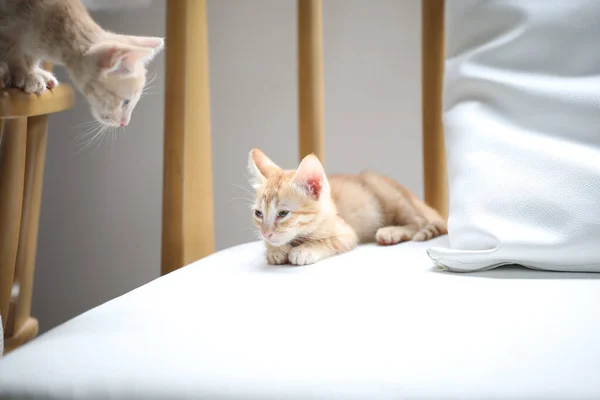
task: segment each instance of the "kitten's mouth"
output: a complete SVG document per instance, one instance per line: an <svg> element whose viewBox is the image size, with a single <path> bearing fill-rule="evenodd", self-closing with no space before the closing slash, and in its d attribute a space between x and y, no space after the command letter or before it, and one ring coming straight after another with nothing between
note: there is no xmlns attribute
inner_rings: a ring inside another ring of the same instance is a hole
<svg viewBox="0 0 600 400"><path fill-rule="evenodd" d="M114 127L118 127L122 126L120 121L117 121L113 119L108 116L100 114L97 112L92 108L91 109L92 114L96 120L97 121L103 125L106 126Z"/></svg>
<svg viewBox="0 0 600 400"><path fill-rule="evenodd" d="M104 125L114 127L119 127L123 126L118 122L111 120L101 119L100 122Z"/></svg>
<svg viewBox="0 0 600 400"><path fill-rule="evenodd" d="M265 240L270 244L274 246L279 246L285 244L285 241L282 240L281 235L276 235L278 236L273 236L269 238L263 236L264 240Z"/></svg>

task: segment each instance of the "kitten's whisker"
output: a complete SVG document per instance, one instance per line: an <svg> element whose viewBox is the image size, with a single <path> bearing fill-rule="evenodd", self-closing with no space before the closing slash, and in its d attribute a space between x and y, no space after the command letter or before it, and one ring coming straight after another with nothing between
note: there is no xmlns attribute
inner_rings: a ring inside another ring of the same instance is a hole
<svg viewBox="0 0 600 400"><path fill-rule="evenodd" d="M95 120L92 120L85 124L90 126L89 129L94 129L100 127L102 124L99 122Z"/></svg>
<svg viewBox="0 0 600 400"><path fill-rule="evenodd" d="M252 203L244 203L246 204L241 204L243 205L245 209L253 210L254 209L254 205L256 204Z"/></svg>
<svg viewBox="0 0 600 400"><path fill-rule="evenodd" d="M100 125L97 121L91 121L96 123L95 124L84 131L80 133L77 134L77 136L84 136L94 131L100 127Z"/></svg>
<svg viewBox="0 0 600 400"><path fill-rule="evenodd" d="M150 79L147 80L145 85L141 92L141 96L142 96L150 94L155 94L155 92L150 92L151 88L152 89L156 87L150 85L157 79L158 75L158 74L155 70L154 72Z"/></svg>
<svg viewBox="0 0 600 400"><path fill-rule="evenodd" d="M92 137L96 134L98 130L96 129L92 130L87 132L87 133L80 135L76 138L76 141L79 143L85 143Z"/></svg>
<svg viewBox="0 0 600 400"><path fill-rule="evenodd" d="M112 138L111 145L112 143L112 150L114 151L117 138L117 128L113 126L111 134Z"/></svg>
<svg viewBox="0 0 600 400"><path fill-rule="evenodd" d="M87 121L77 125L73 128L79 128L95 124L96 123L98 123L98 121L94 120L90 120L92 121Z"/></svg>
<svg viewBox="0 0 600 400"><path fill-rule="evenodd" d="M105 125L100 129L98 139L93 149L92 150L92 154L95 154L98 149L105 141L106 135L110 128L109 126Z"/></svg>
<svg viewBox="0 0 600 400"><path fill-rule="evenodd" d="M256 178L252 176L248 176L246 173L242 173L243 177L244 175L245 180L249 182L253 182L255 179Z"/></svg>
<svg viewBox="0 0 600 400"><path fill-rule="evenodd" d="M247 188L240 186L236 184L234 184L232 185L238 188L243 190L249 194L253 197L257 196L256 195L256 194Z"/></svg>
<svg viewBox="0 0 600 400"><path fill-rule="evenodd" d="M103 127L102 124L98 123L98 125L94 127L83 135L81 135L80 145L82 144L81 148L80 148L79 152L83 151L90 147L90 146L101 133ZM89 138L85 139L86 136L89 136ZM81 143L81 140L83 140L83 143Z"/></svg>
<svg viewBox="0 0 600 400"><path fill-rule="evenodd" d="M158 73L157 71L153 71L153 74L151 78L147 80L146 85L148 85L154 82L158 77Z"/></svg>

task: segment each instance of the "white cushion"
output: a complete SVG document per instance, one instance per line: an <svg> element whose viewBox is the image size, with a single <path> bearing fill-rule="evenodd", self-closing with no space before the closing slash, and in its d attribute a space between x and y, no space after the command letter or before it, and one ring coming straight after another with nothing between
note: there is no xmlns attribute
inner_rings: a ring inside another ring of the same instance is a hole
<svg viewBox="0 0 600 400"><path fill-rule="evenodd" d="M409 243L386 248L368 245L307 267L275 267L264 264L263 244L253 243L228 249L153 282L75 318L0 360L0 398L39 399L250 399L447 399L600 398L600 346L596 345L600 332L600 281L595 274L562 274L505 268L481 274L452 274L436 270L425 252L430 243ZM448 244L444 236L433 243L440 247Z"/></svg>
<svg viewBox="0 0 600 400"><path fill-rule="evenodd" d="M508 263L518 263L534 268L571 271L600 271L600 0L447 0L446 17L447 54L444 101L444 121L450 193L449 234L451 249L431 249L431 256L441 265L453 270L472 270L488 268Z"/></svg>

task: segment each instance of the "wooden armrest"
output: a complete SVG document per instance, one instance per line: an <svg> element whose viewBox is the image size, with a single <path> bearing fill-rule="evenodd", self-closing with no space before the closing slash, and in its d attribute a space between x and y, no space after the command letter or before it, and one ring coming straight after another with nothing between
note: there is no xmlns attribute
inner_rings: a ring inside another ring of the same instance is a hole
<svg viewBox="0 0 600 400"><path fill-rule="evenodd" d="M0 90L0 119L20 117L26 117L50 114L66 110L73 107L75 103L75 93L71 86L64 84L52 90L47 90L40 96L26 93L19 89L6 89Z"/></svg>

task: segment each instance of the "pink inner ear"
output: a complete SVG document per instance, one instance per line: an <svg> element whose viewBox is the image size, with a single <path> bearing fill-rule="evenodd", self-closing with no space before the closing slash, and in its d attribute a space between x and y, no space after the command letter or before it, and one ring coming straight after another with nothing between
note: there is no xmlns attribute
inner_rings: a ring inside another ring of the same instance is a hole
<svg viewBox="0 0 600 400"><path fill-rule="evenodd" d="M136 50L134 51L129 51L125 53L123 57L121 62L124 68L130 71L134 69L136 64L140 63L144 63L146 60L152 56L152 52L148 50Z"/></svg>
<svg viewBox="0 0 600 400"><path fill-rule="evenodd" d="M323 187L326 182L325 174L322 166L318 159L314 155L309 155L303 159L293 180L302 187L306 191L308 195L318 199L322 193Z"/></svg>
<svg viewBox="0 0 600 400"><path fill-rule="evenodd" d="M318 199L321 193L322 189L322 181L320 178L314 177L313 178L309 178L304 182L304 186L305 186L309 195L309 196L313 196L314 198Z"/></svg>
<svg viewBox="0 0 600 400"><path fill-rule="evenodd" d="M134 70L137 63L143 62L147 59L152 56L152 50L139 48L120 48L115 46L103 50L99 59L99 66L111 73L128 73Z"/></svg>
<svg viewBox="0 0 600 400"><path fill-rule="evenodd" d="M106 69L114 69L119 61L120 56L118 55L119 49L115 47L111 47L109 48L103 49L98 59L98 64L101 68Z"/></svg>

